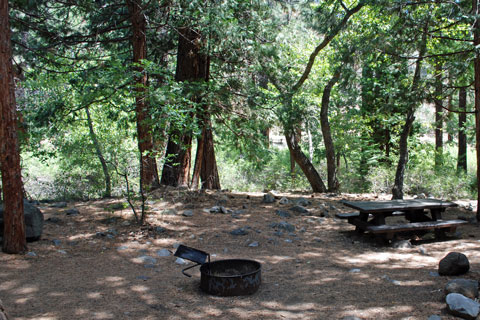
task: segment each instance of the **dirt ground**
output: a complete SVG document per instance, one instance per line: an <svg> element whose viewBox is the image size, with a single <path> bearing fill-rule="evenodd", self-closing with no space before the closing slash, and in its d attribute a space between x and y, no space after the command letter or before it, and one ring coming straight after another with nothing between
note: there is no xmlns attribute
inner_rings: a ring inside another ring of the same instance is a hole
<svg viewBox="0 0 480 320"><path fill-rule="evenodd" d="M24 255L7 255L0 252L0 297L12 319L339 319L350 315L365 319L426 319L435 313L445 319L455 319L446 313L443 288L451 278L438 276L438 263L448 252L457 251L466 254L470 261L470 272L463 278L480 279L480 235L478 226L470 224L459 227L456 234L444 241L433 240L431 233L411 241L414 247L402 249L380 244L368 235L357 235L346 221L333 218L334 213L352 211L340 204L341 200L387 199L387 196L362 195L276 194L294 200L303 196L312 202L309 214L282 218L275 213L276 209L288 210L293 204L263 203L263 194L218 192L191 192L170 189L157 191L149 197L148 227L134 225L131 209L115 209L114 203L121 203L122 199L69 203L66 208L56 208L47 204L39 206L46 218L42 240L28 244L28 253ZM192 278L185 277L181 270L189 265L178 265L174 256L161 257L156 253L164 248L173 252L179 243L208 252L214 260L240 258L254 259L262 264L262 282L258 291L251 296L217 297L202 292L199 287L200 276L199 267L190 270ZM474 213L459 207L447 209L446 218L473 217ZM270 224L285 221L295 226L295 233L278 233ZM209 213L205 210L218 204L233 211L245 208L236 214ZM229 232L242 226L249 234L235 236ZM330 217L320 218L321 204L329 208ZM67 215L65 210L77 208L80 214ZM193 210L193 216L187 217L181 214L186 210Z"/></svg>

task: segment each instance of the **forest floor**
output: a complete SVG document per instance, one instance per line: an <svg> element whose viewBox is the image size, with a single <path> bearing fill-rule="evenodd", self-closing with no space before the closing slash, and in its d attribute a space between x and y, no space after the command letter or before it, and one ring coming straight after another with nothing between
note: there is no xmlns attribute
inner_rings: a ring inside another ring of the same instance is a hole
<svg viewBox="0 0 480 320"><path fill-rule="evenodd" d="M40 206L46 218L42 239L28 244L28 253L24 255L9 255L0 253L0 297L12 319L339 319L350 315L365 319L426 319L435 313L445 319L455 319L446 313L443 287L452 278L437 276L438 262L450 251L460 251L470 259L470 272L462 277L479 280L480 276L480 233L477 225L470 224L459 227L456 234L445 241L433 240L431 233L412 241L413 247L401 249L379 244L370 235L357 235L346 221L334 219L334 213L352 211L340 204L341 200L387 199L386 195L277 194L292 200L303 197L311 201L308 216L292 215L289 219L276 215L276 209L288 211L293 204L263 203L263 194L219 192L190 192L172 189L155 191L148 199L150 213L145 227L136 226L130 209L114 209L121 199L69 203L65 209L45 204ZM194 277L185 277L180 271L189 265L178 265L174 256L159 256L158 252L164 248L173 253L179 243L208 252L214 260L240 258L254 259L262 264L262 282L257 292L251 296L219 297L206 294L199 289L200 275L199 267L188 270ZM446 218L473 217L474 213L460 207L447 209ZM208 213L208 209L218 204L233 211L244 209L236 214ZM283 221L295 226L295 232L274 230L271 225ZM247 235L231 235L231 230L245 228ZM328 208L330 217L320 217L322 204ZM67 209L76 208L80 213L67 215ZM182 215L186 209L194 212L190 217Z"/></svg>

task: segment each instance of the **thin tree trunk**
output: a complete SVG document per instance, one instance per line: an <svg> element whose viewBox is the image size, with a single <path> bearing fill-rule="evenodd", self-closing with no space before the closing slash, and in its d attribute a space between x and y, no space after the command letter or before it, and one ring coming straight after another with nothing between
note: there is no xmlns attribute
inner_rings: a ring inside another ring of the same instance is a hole
<svg viewBox="0 0 480 320"><path fill-rule="evenodd" d="M159 186L159 182L158 171L154 154L154 148L151 125L151 118L149 112L149 106L147 102L147 92L148 80L147 75L142 65L142 60L147 59L146 40L146 23L142 8L141 0L127 0L129 11L131 16L132 30L133 61L136 65L135 69L136 73L135 79L136 103L136 119L139 151L140 151L141 170L140 174L143 182L142 188L150 188Z"/></svg>
<svg viewBox="0 0 480 320"><path fill-rule="evenodd" d="M459 111L464 111L459 113L458 118L459 118L458 127L458 148L457 167L457 171L462 171L467 172L467 139L465 131L466 127L466 118L467 116L466 111L466 107L467 93L466 88L460 88L459 93Z"/></svg>
<svg viewBox="0 0 480 320"><path fill-rule="evenodd" d="M331 92L332 88L339 80L341 72L339 68L335 73L333 77L329 80L324 89L322 99L320 116L321 126L322 133L326 150L327 165L328 179L328 192L334 192L338 191L339 183L336 175L337 171L336 165L335 150L328 118L328 114Z"/></svg>
<svg viewBox="0 0 480 320"><path fill-rule="evenodd" d="M401 133L399 144L399 158L396 171L394 185L392 189L392 199L403 199L403 188L405 168L408 161L408 138L415 118L414 114L416 109L415 102L412 101L406 117L405 123ZM417 92L420 79L422 62L424 56L426 52L426 44L428 27L428 23L426 23L423 32L419 50L419 55L416 64L411 89L412 95Z"/></svg>
<svg viewBox="0 0 480 320"><path fill-rule="evenodd" d="M105 190L104 197L111 197L111 180L109 171L99 143L96 135L94 129L89 109L89 107L86 107L85 110L86 112L88 125L89 129L89 133L91 138L98 158L101 164L105 179Z"/></svg>
<svg viewBox="0 0 480 320"><path fill-rule="evenodd" d="M439 62L435 66L435 96L434 100L435 108L435 169L441 167L443 162L443 119L444 121L443 112L443 105L441 97L443 93L442 76L442 66Z"/></svg>
<svg viewBox="0 0 480 320"><path fill-rule="evenodd" d="M291 155L299 166L309 182L312 188L313 192L325 193L327 190L323 181L315 168L308 158L302 151L297 139L296 134L293 130L285 132L286 141Z"/></svg>
<svg viewBox="0 0 480 320"><path fill-rule="evenodd" d="M203 158L204 150L205 132L205 128L204 128L200 137L197 138L197 149L195 162L194 169L192 177L191 188L195 190L198 190L198 186L200 181L200 174L202 167Z"/></svg>
<svg viewBox="0 0 480 320"><path fill-rule="evenodd" d="M14 79L12 65L12 56L10 36L10 30L8 10L8 1L0 1L0 118L0 159L2 178L4 205L4 212L3 251L7 253L20 253L26 251L26 239L23 200L23 192L18 138L17 131L17 122Z"/></svg>
<svg viewBox="0 0 480 320"><path fill-rule="evenodd" d="M475 109L475 119L476 139L477 181L477 211L476 213L477 221L480 221L480 209L479 211L480 203L480 56L478 52L475 52L474 65L474 79L475 99L474 103ZM479 9L480 9L479 0L473 0L473 13L475 16L475 21L473 26L474 42L474 47L477 48L480 44L480 27L478 19Z"/></svg>

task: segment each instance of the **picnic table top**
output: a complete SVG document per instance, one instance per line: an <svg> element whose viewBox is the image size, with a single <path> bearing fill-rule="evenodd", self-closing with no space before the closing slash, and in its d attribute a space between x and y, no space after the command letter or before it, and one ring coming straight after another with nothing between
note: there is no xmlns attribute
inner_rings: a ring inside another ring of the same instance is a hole
<svg viewBox="0 0 480 320"><path fill-rule="evenodd" d="M379 212L389 212L406 210L427 209L436 209L459 206L457 204L452 202L443 200L435 199L410 199L408 200L388 200L366 201L342 201L343 204L354 209L356 209L362 212L374 213Z"/></svg>

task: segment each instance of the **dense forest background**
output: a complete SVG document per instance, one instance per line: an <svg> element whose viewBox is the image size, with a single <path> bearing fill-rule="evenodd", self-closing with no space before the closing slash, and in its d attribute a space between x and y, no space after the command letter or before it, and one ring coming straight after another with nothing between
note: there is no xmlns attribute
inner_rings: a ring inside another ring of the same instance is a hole
<svg viewBox="0 0 480 320"><path fill-rule="evenodd" d="M259 191L264 190L308 190L316 192L391 192L394 198L402 198L404 194L424 194L444 198L475 198L477 193L475 142L474 89L475 77L477 1L384 1L378 0L274 1L258 0L148 1L144 0L50 1L9 0L9 11L24 188L28 197L36 199L85 199L124 195L165 185L179 187Z"/></svg>

